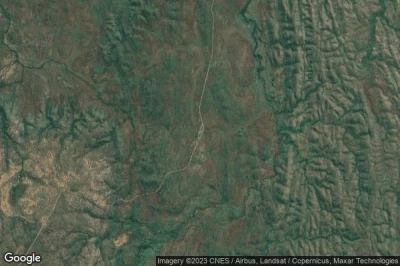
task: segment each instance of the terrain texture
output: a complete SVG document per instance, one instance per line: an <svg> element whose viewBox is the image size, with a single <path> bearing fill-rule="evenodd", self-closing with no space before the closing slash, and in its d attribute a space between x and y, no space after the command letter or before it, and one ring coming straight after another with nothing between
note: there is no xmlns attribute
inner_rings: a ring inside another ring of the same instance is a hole
<svg viewBox="0 0 400 266"><path fill-rule="evenodd" d="M400 4L398 0L376 1L294 0L208 1L130 0L0 0L0 254L9 251L18 254L36 252L43 257L43 265L154 265L156 255L400 255L400 131Z"/></svg>

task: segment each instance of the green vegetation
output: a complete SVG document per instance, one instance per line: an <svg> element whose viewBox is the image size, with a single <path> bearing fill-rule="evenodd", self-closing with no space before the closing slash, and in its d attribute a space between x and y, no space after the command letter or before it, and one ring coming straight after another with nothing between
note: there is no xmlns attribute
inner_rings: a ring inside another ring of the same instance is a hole
<svg viewBox="0 0 400 266"><path fill-rule="evenodd" d="M23 255L29 249L42 255L45 265L153 265L156 255L395 255L399 253L399 149L400 107L398 70L400 66L398 4L394 1L214 1L153 1L141 0L95 1L5 0L0 3L0 220L1 228L0 250L18 251ZM203 133L199 113L199 103L204 129Z"/></svg>

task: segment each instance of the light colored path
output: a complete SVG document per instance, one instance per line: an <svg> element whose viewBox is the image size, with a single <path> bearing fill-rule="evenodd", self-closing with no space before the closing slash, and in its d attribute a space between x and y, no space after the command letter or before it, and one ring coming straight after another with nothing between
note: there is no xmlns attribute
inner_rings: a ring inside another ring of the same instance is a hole
<svg viewBox="0 0 400 266"><path fill-rule="evenodd" d="M113 205L118 202L122 201L123 202L131 202L139 198L153 194L158 193L162 188L166 179L171 175L177 173L184 171L189 167L198 148L199 143L203 135L204 131L204 123L202 113L202 104L206 87L207 86L208 78L214 54L214 34L215 22L213 9L215 0L213 0L211 6L212 23L211 34L211 52L203 85L201 95L199 101L198 110L200 121L200 126L198 132L196 141L193 150L187 163L184 167L171 171L165 174L160 184L156 190L152 192L140 194L133 197L129 199L120 199L116 201L110 205Z"/></svg>
<svg viewBox="0 0 400 266"><path fill-rule="evenodd" d="M29 255L28 254L41 234L44 228L46 227L49 220L49 219L53 213L56 208L56 207L61 196L61 191L58 195L56 200L53 206L51 211L46 218L42 226L39 230L36 236L26 252L25 255ZM21 263L17 264L19 265L23 264Z"/></svg>

